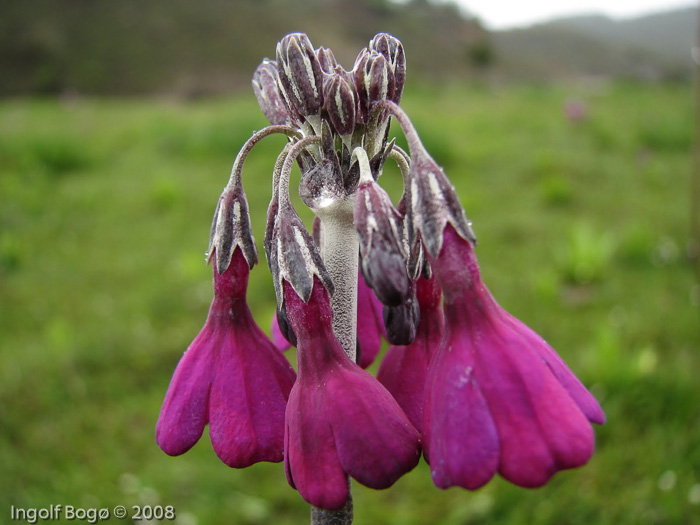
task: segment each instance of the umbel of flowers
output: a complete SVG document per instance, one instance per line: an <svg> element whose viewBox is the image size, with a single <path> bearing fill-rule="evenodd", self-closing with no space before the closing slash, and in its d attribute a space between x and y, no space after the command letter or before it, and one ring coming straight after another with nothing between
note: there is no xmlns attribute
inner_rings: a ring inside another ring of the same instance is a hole
<svg viewBox="0 0 700 525"><path fill-rule="evenodd" d="M594 435L590 422L602 424L605 416L596 400L543 339L500 307L482 281L474 251L475 237L450 181L423 146L408 116L399 106L405 80L406 64L403 45L391 34L376 34L347 72L326 48L314 49L306 34L286 35L277 45L275 60L264 59L253 76L253 89L270 126L254 134L241 148L214 214L208 253L213 272L214 298L204 327L182 357L168 389L157 426L156 441L170 456L184 453L199 440L207 423L215 452L229 466L239 468L261 461L284 462L287 481L320 513L350 508L349 477L375 489L387 488L416 465L422 452L437 487L460 486L474 491L498 473L517 486L536 487L545 484L555 472L586 464L594 450ZM277 298L272 341L257 326L246 303L247 277L258 260L242 178L243 163L256 142L275 132L288 138L273 167L264 247ZM297 194L317 217L310 234L290 202L290 172L296 164L302 172ZM396 162L403 176L404 193L396 205L379 184L385 162ZM396 118L410 146L407 153L389 138L389 121ZM375 378L364 370L378 354L383 336L391 344ZM297 373L281 351L292 343L297 347Z"/></svg>

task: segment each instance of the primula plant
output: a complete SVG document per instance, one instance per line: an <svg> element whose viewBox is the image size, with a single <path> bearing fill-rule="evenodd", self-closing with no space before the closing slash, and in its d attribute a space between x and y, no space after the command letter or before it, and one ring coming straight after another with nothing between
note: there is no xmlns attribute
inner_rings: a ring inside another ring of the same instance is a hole
<svg viewBox="0 0 700 525"><path fill-rule="evenodd" d="M157 426L156 441L168 455L183 454L199 440L207 423L214 450L225 464L239 469L261 461L284 462L287 481L312 507L312 523L349 523L353 519L349 477L373 489L385 489L415 467L422 455L430 465L433 482L440 488L458 486L475 491L497 474L520 487L541 487L556 471L586 464L595 449L591 422L602 424L605 417L598 403L544 339L499 307L481 279L474 251L475 237L450 181L425 149L410 120L399 105L405 81L406 64L403 45L390 34L378 34L358 56L351 72L339 66L329 48L314 49L306 34L289 34L276 45L276 60L263 60L253 76L253 87L262 111L271 125L254 134L241 148L214 214L207 258L213 269L214 296L205 325L181 359L169 386ZM272 342L257 325L246 303L248 276L258 260L242 178L243 163L256 142L278 132L289 140L275 161L264 245L277 299ZM379 184L385 162L396 162L404 179L404 193L396 205ZM290 173L296 164L301 171L298 197L316 216L310 234L290 201ZM410 148L407 153L388 138L391 118L399 124ZM364 370L378 355L383 337L391 344L375 378ZM292 344L297 348L297 373L282 352Z"/></svg>

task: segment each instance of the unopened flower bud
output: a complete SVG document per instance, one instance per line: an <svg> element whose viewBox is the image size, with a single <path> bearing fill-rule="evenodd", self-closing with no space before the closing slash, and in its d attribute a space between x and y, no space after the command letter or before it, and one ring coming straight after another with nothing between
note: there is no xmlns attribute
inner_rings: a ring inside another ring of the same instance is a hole
<svg viewBox="0 0 700 525"><path fill-rule="evenodd" d="M409 297L400 305L392 307L388 306L384 306L383 311L383 318L386 331L386 339L393 345L407 345L412 343L415 339L420 319L420 308L417 299L415 282L413 282L411 288Z"/></svg>
<svg viewBox="0 0 700 525"><path fill-rule="evenodd" d="M319 47L316 51L316 55L321 69L324 73L328 74L332 74L338 65L338 63L331 49L323 47Z"/></svg>
<svg viewBox="0 0 700 525"><path fill-rule="evenodd" d="M354 217L355 226L360 240L360 251L362 258L361 268L365 281L373 290L378 299L385 305L397 306L403 303L408 297L410 285L402 239L402 218L394 207L388 193L370 178L360 183L355 200Z"/></svg>
<svg viewBox="0 0 700 525"><path fill-rule="evenodd" d="M279 87L279 78L276 62L266 59L258 66L253 76L252 83L254 92L263 113L271 124L275 125L286 124L290 122L290 113Z"/></svg>
<svg viewBox="0 0 700 525"><path fill-rule="evenodd" d="M301 116L306 117L319 114L323 104L322 85L322 71L319 61L308 37L302 33L292 33L284 37L277 45L276 54L278 71L282 92L290 107L297 111Z"/></svg>
<svg viewBox="0 0 700 525"><path fill-rule="evenodd" d="M324 105L329 115L331 121L335 129L339 135L351 135L355 127L356 111L356 99L354 86L350 84L345 76L339 72L335 72L328 76L324 80Z"/></svg>
<svg viewBox="0 0 700 525"><path fill-rule="evenodd" d="M356 89L358 96L358 116L361 122L367 123L372 105L376 102L383 100L393 100L395 88L394 74L388 61L383 55L375 51L369 51L365 48L357 57L353 71Z"/></svg>
<svg viewBox="0 0 700 525"><path fill-rule="evenodd" d="M403 46L400 41L393 36L387 33L379 33L369 42L369 50L378 52L386 58L392 70L394 78L394 91L393 96L390 100L398 104L400 101L405 81L406 73L406 60Z"/></svg>

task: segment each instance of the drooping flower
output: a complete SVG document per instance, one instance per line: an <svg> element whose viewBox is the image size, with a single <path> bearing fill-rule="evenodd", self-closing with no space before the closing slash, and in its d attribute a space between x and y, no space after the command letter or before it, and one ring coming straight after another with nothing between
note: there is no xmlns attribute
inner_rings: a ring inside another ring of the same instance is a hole
<svg viewBox="0 0 700 525"><path fill-rule="evenodd" d="M288 396L295 379L295 373L288 362L256 324L245 300L250 268L241 249L235 248L227 269L220 275L215 264L213 269L214 296L205 325L183 356L173 376L162 407L156 430L156 442L168 455L179 455L190 449L200 438L207 422L213 447L219 458L230 467L242 468L260 461L280 462L283 458L284 413Z"/></svg>
<svg viewBox="0 0 700 525"><path fill-rule="evenodd" d="M285 467L289 483L298 490L306 501L317 507L328 509L339 509L346 503L349 494L347 475L369 487L377 489L387 488L416 465L420 456L419 435L396 401L378 381L347 357L334 335L331 326L331 307L328 293L319 279L315 276L313 289L308 302L304 302L286 280L283 284L285 300L290 321L298 338L298 378L290 394L286 415L285 442Z"/></svg>
<svg viewBox="0 0 700 525"><path fill-rule="evenodd" d="M415 337L412 343L406 346L392 345L384 356L377 375L378 379L395 398L415 427L420 431L423 425L424 393L426 378L431 358L441 343L444 329L444 321L441 302L441 291L433 275L428 279L420 277L417 282L417 298L420 309L420 319Z"/></svg>
<svg viewBox="0 0 700 525"><path fill-rule="evenodd" d="M451 225L446 225L440 255L429 259L444 295L446 330L444 341L434 358L427 379L423 437L425 450L436 485L442 488L456 485L473 490L488 482L496 472L515 484L526 487L542 486L557 471L583 465L590 459L594 448L594 435L589 422L603 424L604 415L597 402L544 340L498 305L482 282L471 242L459 235Z"/></svg>

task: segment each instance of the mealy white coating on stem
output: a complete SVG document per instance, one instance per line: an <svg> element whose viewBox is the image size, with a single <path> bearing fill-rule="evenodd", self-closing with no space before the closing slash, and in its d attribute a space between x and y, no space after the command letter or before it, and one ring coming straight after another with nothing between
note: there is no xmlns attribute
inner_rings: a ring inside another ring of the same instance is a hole
<svg viewBox="0 0 700 525"><path fill-rule="evenodd" d="M354 196L349 196L316 213L321 221L322 240L321 255L327 270L334 284L334 291L331 301L333 316L332 324L334 332L345 352L352 361L356 361L357 313L357 292L359 253L359 246L353 220Z"/></svg>

